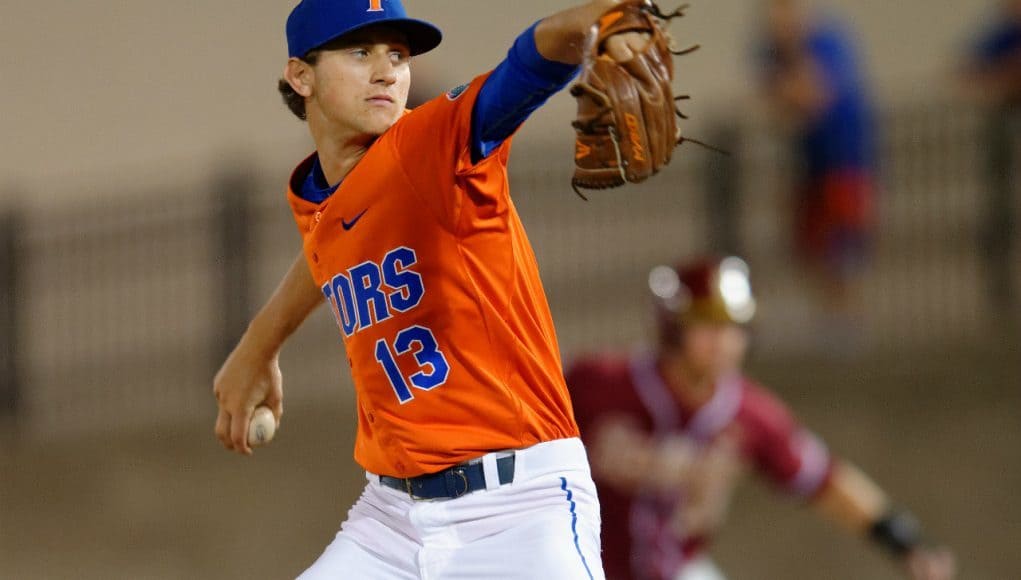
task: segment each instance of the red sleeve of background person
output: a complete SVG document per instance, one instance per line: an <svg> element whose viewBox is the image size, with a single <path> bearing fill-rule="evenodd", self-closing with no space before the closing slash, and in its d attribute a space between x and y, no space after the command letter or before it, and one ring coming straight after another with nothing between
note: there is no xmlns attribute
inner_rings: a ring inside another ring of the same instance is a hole
<svg viewBox="0 0 1021 580"><path fill-rule="evenodd" d="M832 460L822 442L812 433L801 426L783 402L770 392L761 386L748 382L745 386L742 404L737 420L743 432L744 450L757 470L767 478L792 493L807 497L814 495L829 478L832 467Z"/></svg>

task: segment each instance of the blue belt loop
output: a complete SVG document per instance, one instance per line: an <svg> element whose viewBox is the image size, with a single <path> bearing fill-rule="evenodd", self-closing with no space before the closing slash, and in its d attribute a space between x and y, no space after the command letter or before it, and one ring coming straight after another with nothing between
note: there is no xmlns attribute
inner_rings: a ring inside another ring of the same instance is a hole
<svg viewBox="0 0 1021 580"><path fill-rule="evenodd" d="M503 458L497 460L497 468L499 481L501 485L512 482L514 480L515 468L515 458L513 455Z"/></svg>

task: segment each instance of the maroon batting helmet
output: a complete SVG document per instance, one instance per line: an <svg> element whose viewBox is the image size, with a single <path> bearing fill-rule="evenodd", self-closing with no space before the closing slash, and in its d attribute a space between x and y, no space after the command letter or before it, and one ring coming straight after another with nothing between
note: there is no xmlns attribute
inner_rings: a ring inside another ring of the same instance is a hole
<svg viewBox="0 0 1021 580"><path fill-rule="evenodd" d="M742 325L749 323L755 314L756 304L751 288L748 265L739 258L730 256L721 258L709 258L673 266L658 266L652 269L649 275L649 287L652 294L660 340L664 344L675 345L680 343L681 331L685 324L697 321L731 323Z"/></svg>

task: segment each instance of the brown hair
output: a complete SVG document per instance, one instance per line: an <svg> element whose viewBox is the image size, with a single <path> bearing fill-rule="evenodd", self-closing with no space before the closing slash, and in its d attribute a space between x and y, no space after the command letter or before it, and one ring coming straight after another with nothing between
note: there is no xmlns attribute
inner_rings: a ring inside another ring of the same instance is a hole
<svg viewBox="0 0 1021 580"><path fill-rule="evenodd" d="M284 103L292 113L302 121L306 121L307 117L305 101L304 97L296 92L290 85L286 79L282 78L278 80L278 90ZM316 49L308 53L300 59L313 67L317 62L321 49Z"/></svg>

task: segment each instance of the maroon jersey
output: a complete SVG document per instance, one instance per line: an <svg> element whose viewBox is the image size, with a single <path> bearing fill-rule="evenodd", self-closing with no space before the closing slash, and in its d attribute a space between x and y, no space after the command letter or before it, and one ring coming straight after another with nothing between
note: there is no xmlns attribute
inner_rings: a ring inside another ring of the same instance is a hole
<svg viewBox="0 0 1021 580"><path fill-rule="evenodd" d="M742 459L756 471L792 494L808 498L820 490L831 472L832 461L825 447L817 437L799 425L785 405L769 391L737 373L721 378L711 399L698 409L688 408L679 401L664 381L654 356L643 353L631 357L603 356L581 359L570 368L567 379L583 440L591 445L597 433L599 422L610 417L625 417L656 440L684 435L699 446L708 446L725 432L736 434ZM686 562L704 548L709 538L701 534L687 533L676 525L674 514L684 507L684 492L664 493L622 490L601 480L597 471L594 475L602 507L604 568L609 580L673 579Z"/></svg>

